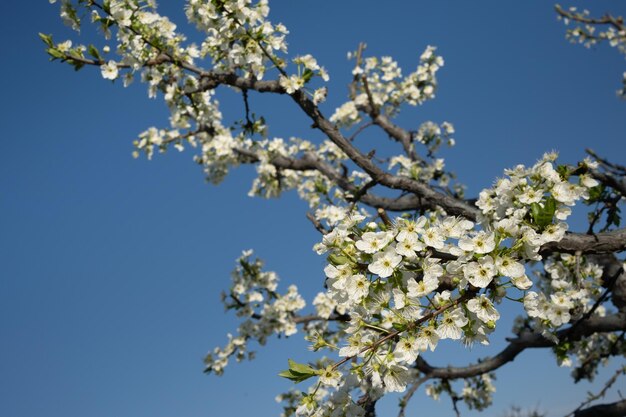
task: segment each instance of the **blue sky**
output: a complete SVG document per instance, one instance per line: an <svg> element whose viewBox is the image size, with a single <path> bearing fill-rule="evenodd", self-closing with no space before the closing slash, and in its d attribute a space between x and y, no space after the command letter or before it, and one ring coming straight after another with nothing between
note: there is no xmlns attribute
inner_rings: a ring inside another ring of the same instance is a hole
<svg viewBox="0 0 626 417"><path fill-rule="evenodd" d="M289 193L275 201L247 198L253 171L239 168L218 187L207 185L190 152L172 153L148 161L131 159L132 140L148 126L166 127L167 110L160 100L149 100L144 87L136 84L127 89L103 80L96 68L75 73L70 67L49 62L37 32L53 33L58 41L75 36L59 21L57 5L34 2L0 2L0 30L4 38L0 83L2 90L2 135L0 139L0 336L0 415L15 417L47 416L138 417L229 415L279 415L273 396L289 388L290 383L275 376L289 358L307 358L299 334L287 340L272 340L253 362L231 365L223 377L202 375L202 359L207 350L226 341L226 333L236 330L237 320L224 313L218 294L229 286L229 273L242 249L253 248L281 276L284 287L295 282L308 297L321 290L324 261L310 249L320 238L305 218L306 205ZM623 164L626 147L626 104L614 95L625 67L623 56L605 46L589 50L566 42L562 23L556 21L552 2L453 1L311 2L271 1L271 21L284 23L290 30L289 42L291 54L311 53L331 72L330 95L322 110L329 114L345 99L350 67L345 54L364 40L371 55L392 55L408 72L415 67L418 56L427 45L436 45L447 63L439 74L438 99L403 113L399 120L411 129L426 120L455 123L457 146L445 152L447 166L458 174L471 196L490 185L503 169L519 163L532 163L546 151L556 149L568 163L582 158L586 146ZM514 363L498 372L496 402L486 415L498 415L510 405L539 406L557 416L568 413L590 385L571 386L567 370L557 368L547 351L523 352ZM266 108L272 136L317 138L308 121L287 101L252 95L251 105ZM467 351L446 345L431 362L456 364L497 351L509 330L504 322L491 347ZM435 416L452 414L448 401L434 402L419 394L410 410ZM612 1L576 2L598 13L626 14L626 5ZM185 26L180 1L160 0L161 9L180 25ZM240 118L241 104L224 97L224 112ZM381 403L381 415L396 414L394 398ZM384 135L367 137L367 144L384 143ZM87 30L78 40L91 41Z"/></svg>

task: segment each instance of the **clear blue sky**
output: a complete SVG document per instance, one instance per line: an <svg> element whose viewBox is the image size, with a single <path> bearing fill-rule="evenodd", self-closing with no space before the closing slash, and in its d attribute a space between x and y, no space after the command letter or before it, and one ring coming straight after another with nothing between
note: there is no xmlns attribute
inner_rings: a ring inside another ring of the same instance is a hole
<svg viewBox="0 0 626 417"><path fill-rule="evenodd" d="M207 185L190 152L172 153L149 162L131 159L132 141L145 127L167 127L167 112L161 101L148 99L144 87L137 84L128 89L102 79L97 68L75 73L69 66L49 62L36 32L53 33L59 41L71 36L58 17L58 7L43 0L0 2L0 32L3 38L1 76L0 205L0 415L10 417L190 417L220 415L278 416L280 408L272 399L291 384L275 376L289 357L306 358L300 334L287 340L272 340L254 362L231 365L223 378L201 374L204 352L225 342L227 332L236 330L236 320L223 312L218 293L229 286L229 273L242 249L252 248L281 276L283 285L295 283L310 297L322 288L324 260L310 250L319 237L304 217L306 206L290 193L275 201L247 198L252 170L238 169L219 188ZM556 148L569 163L582 158L585 146L625 164L626 104L614 96L626 65L622 56L605 46L589 50L569 44L549 2L357 1L279 1L271 2L271 21L284 23L290 30L289 42L291 53L311 53L331 72L330 97L322 109L328 114L344 100L350 69L345 53L364 40L371 55L394 55L408 73L426 45L436 45L446 61L436 100L402 114L401 121L411 128L428 119L455 123L457 146L444 155L473 196L513 164L534 162L544 152ZM513 364L499 371L494 406L485 414L497 416L511 404L542 407L558 417L571 410L589 385L571 386L567 370L557 368L547 351L523 352ZM309 122L286 101L268 100L253 95L251 104L273 106L269 120L272 135L310 137ZM497 351L509 329L504 322L491 348L475 348L470 354L451 347L431 359L435 364L456 364ZM449 402L436 403L419 394L411 409L414 414L441 416L452 414ZM626 14L625 4L611 1L575 2L599 13ZM184 22L180 1L160 0L161 8L182 26ZM381 403L381 415L395 415L395 398ZM224 110L240 117L241 105L226 101Z"/></svg>

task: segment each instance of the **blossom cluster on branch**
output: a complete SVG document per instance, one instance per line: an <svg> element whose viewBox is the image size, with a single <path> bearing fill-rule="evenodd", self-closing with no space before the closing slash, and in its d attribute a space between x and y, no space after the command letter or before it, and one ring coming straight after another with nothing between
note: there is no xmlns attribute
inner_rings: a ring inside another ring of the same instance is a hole
<svg viewBox="0 0 626 417"><path fill-rule="evenodd" d="M241 322L225 346L212 349L205 359L206 371L221 374L233 356L237 361L253 357L249 342L263 345L271 335L291 336L301 329L313 350L326 352L316 363L305 364L289 359L289 368L280 375L295 382L314 381L309 388L280 395L287 416L373 416L377 399L388 393L402 393L401 414L419 385L432 379L425 392L436 398L443 393L471 408L482 409L492 403L493 372L529 347L552 347L559 364L572 366L574 379L593 378L599 366L624 352L626 325L626 280L623 263L616 254L626 249L626 231L620 228L620 208L626 194L626 169L593 154L576 165L558 164L556 152L545 153L533 166L516 165L474 199L465 199L464 190L437 154L441 145L455 145L453 124L425 121L412 131L393 123L404 106L416 106L434 98L444 61L430 45L419 56L416 70L406 75L392 57L366 57L364 43L348 56L355 61L347 99L327 119L321 110L328 93L329 74L310 53L289 58L287 47L288 28L270 21L268 0L188 0L184 6L188 20L204 35L201 44L190 42L167 17L159 15L154 0L61 0L61 18L72 28L80 31L85 17L105 35L101 46L75 44L71 39L56 43L50 35L40 34L52 59L68 63L76 69L93 65L107 81L121 79L126 87L136 78L147 85L149 97L162 97L170 111L169 128L148 127L135 141L134 157L190 148L210 181L218 184L233 167L251 163L256 169L249 195L270 198L292 189L310 206L309 218L323 236L313 249L328 261L319 278L325 289L311 301L315 311L304 315L305 301L293 284L284 294L277 292L277 274L262 270L262 263L247 250L237 262L229 292L222 295L226 309L235 311ZM489 344L500 318L501 303L520 302L527 314L517 320L510 344L498 355L464 367L433 367L424 358L446 338L470 347L473 343ZM268 137L268 120L250 110L250 94L278 94L298 107L324 136L323 141ZM624 52L623 21L609 16L598 22L585 13L556 8L561 17L584 25L568 32L568 37L589 45L604 39ZM356 144L357 135L372 126L400 148L400 153L384 157L362 151ZM240 94L246 111L242 119L230 125L224 122L218 98L220 88L228 88ZM568 221L574 206L583 203L593 207L586 234L570 233ZM608 30L594 35L595 24L610 24ZM459 378L465 382L460 391L451 383Z"/></svg>
<svg viewBox="0 0 626 417"><path fill-rule="evenodd" d="M617 17L607 14L599 18L592 17L590 11L586 9L581 11L576 7L571 7L564 9L557 4L556 9L559 18L566 25L574 27L568 29L565 36L573 43L578 43L590 48L600 43L605 42L610 46L617 49L620 54L626 55L626 28L623 17ZM623 85L616 93L622 98L626 98L626 72L624 72L622 81Z"/></svg>

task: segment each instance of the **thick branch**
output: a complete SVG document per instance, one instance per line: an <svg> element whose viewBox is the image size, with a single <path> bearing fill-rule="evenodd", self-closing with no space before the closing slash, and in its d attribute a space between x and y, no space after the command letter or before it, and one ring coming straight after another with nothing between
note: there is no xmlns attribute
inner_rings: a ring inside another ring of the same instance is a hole
<svg viewBox="0 0 626 417"><path fill-rule="evenodd" d="M359 398L358 403L365 411L364 417L376 417L375 404L376 406L377 399L372 398L369 394L366 394Z"/></svg>
<svg viewBox="0 0 626 417"><path fill-rule="evenodd" d="M299 171L316 170L338 185L341 189L354 195L359 195L358 200L374 208L380 208L392 211L401 211L414 210L422 207L429 208L429 203L423 203L421 199L411 194L402 196L395 198L379 196L367 193L361 193L360 188L351 183L348 179L330 165L318 158L312 153L307 153L298 159L281 156L276 156L268 162L278 168ZM241 149L235 149L235 152L246 157L252 162L259 162L260 160L257 154L252 151Z"/></svg>
<svg viewBox="0 0 626 417"><path fill-rule="evenodd" d="M577 252L591 254L607 253L618 252L626 250L626 228L613 231L600 233L592 235L571 233L567 233L561 241L557 242L551 242L543 245L539 253L544 257L556 252L573 253Z"/></svg>
<svg viewBox="0 0 626 417"><path fill-rule="evenodd" d="M395 176L381 169L349 142L333 124L328 121L303 91L296 91L291 96L302 109L314 122L314 126L320 129L360 167L371 176L374 182L394 189L406 191L414 194L396 198L381 197L367 194L360 197L362 202L376 208L382 208L393 211L402 211L420 208L427 209L443 208L449 214L460 215L475 221L480 211L469 202L440 193L425 184L407 177ZM219 73L203 70L190 64L177 62L164 53L156 58L146 62L146 66L157 65L168 61L200 76L200 84L198 88L186 93L191 94L215 88L222 84L242 89L281 94L287 93L277 80L261 80L239 77L235 72ZM601 253L618 252L626 249L626 228L611 232L601 233L594 235L568 234L559 242L551 242L543 246L539 254L545 256L555 252L580 253ZM310 153L299 159L280 157L275 158L271 161L276 167L298 170L316 169L337 184L345 191L358 194L359 189L328 165ZM385 115L373 114L373 121L405 146L411 142L410 133L392 123ZM76 60L89 65L101 65L105 62L76 57L68 55L68 59ZM249 151L246 156L251 157L253 161L258 161L258 157ZM614 186L620 192L624 191L620 187Z"/></svg>
<svg viewBox="0 0 626 417"><path fill-rule="evenodd" d="M193 92L199 92L214 89L222 84L242 89L253 90L260 92L268 92L280 94L286 94L286 90L281 86L277 80L257 80L253 78L248 78L238 77L234 72L226 73L204 72L201 77L199 88Z"/></svg>
<svg viewBox="0 0 626 417"><path fill-rule="evenodd" d="M349 140L344 137L334 124L325 118L314 103L309 99L303 91L299 90L290 95L301 108L314 122L314 126L320 129L333 142L354 162L372 177L374 181L390 188L410 192L421 198L420 207L427 209L442 208L451 215L459 215L475 221L479 213L478 209L464 201L435 191L427 185L407 177L395 176L381 169L351 144ZM195 91L203 91L209 89L213 89L222 84L244 89L282 94L286 93L285 89L276 80L264 81L239 77L234 73L219 73L205 72L201 77L200 87Z"/></svg>
<svg viewBox="0 0 626 417"><path fill-rule="evenodd" d="M314 315L298 316L296 315L293 319L294 323L299 324L306 324L311 322L320 321L337 321L346 322L350 321L350 317L344 314L342 315L333 313L330 317L326 318L320 316Z"/></svg>
<svg viewBox="0 0 626 417"><path fill-rule="evenodd" d="M474 221L479 213L478 209L468 204L464 201L435 191L427 185L407 177L395 176L381 169L351 144L330 121L325 118L311 100L300 90L290 95L302 109L313 121L315 126L321 130L332 141L354 162L366 172L378 183L387 187L411 192L424 199L424 207L430 209L437 207L443 208L448 214L463 216Z"/></svg>
<svg viewBox="0 0 626 417"><path fill-rule="evenodd" d="M574 417L622 417L626 415L626 399L608 404L601 404L590 407L579 411L574 414Z"/></svg>
<svg viewBox="0 0 626 417"><path fill-rule="evenodd" d="M427 209L443 208L446 212L452 215L459 215L475 221L479 213L478 209L464 201L435 191L427 185L407 177L395 176L381 169L351 144L330 121L325 118L314 103L302 91L299 90L290 95L301 108L314 122L314 126L318 128L345 153L354 162L372 177L374 181L390 188L410 192L421 198L420 207ZM202 76L199 91L216 88L219 84L223 84L245 89L282 94L287 93L277 81L259 81L254 79L238 77L235 73L218 74L214 73L206 73Z"/></svg>
<svg viewBox="0 0 626 417"><path fill-rule="evenodd" d="M591 171L591 176L603 184L607 186L612 188L620 194L621 196L626 197L626 182L624 177L618 179L617 177L609 174L597 171Z"/></svg>
<svg viewBox="0 0 626 417"><path fill-rule="evenodd" d="M608 170L618 174L626 174L626 166L611 162L606 159L601 157L597 154L591 149L588 148L584 151L595 159L601 164Z"/></svg>
<svg viewBox="0 0 626 417"><path fill-rule="evenodd" d="M419 356L416 362L416 368L431 378L457 379L477 376L497 369L507 363L513 361L518 354L527 348L542 348L554 346L553 342L536 333L526 333L515 339L511 340L509 345L495 356L482 360L475 364L464 367L433 367ZM620 313L604 317L595 316L568 328L557 332L557 337L561 340L575 341L595 333L617 331L626 329L626 314Z"/></svg>

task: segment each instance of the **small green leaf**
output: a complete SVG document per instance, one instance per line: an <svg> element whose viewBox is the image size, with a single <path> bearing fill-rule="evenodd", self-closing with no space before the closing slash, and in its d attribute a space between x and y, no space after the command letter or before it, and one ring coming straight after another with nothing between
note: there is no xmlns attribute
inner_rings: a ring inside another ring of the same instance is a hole
<svg viewBox="0 0 626 417"><path fill-rule="evenodd" d="M315 191L319 193L325 194L329 191L328 190L326 186L322 181L316 180L314 186L315 184Z"/></svg>
<svg viewBox="0 0 626 417"><path fill-rule="evenodd" d="M99 61L103 61L103 60L98 50L94 45L90 44L88 47L88 53L94 58Z"/></svg>
<svg viewBox="0 0 626 417"><path fill-rule="evenodd" d="M595 202L601 199L605 189L604 185L600 184L600 185L593 187L588 190L589 194L589 199L586 201L589 203Z"/></svg>
<svg viewBox="0 0 626 417"><path fill-rule="evenodd" d="M616 209L609 210L607 216L607 222L609 225L612 224L618 227L620 226L621 218L619 214L620 213L620 209L618 208L614 208Z"/></svg>
<svg viewBox="0 0 626 417"><path fill-rule="evenodd" d="M531 203L531 214L534 225L535 223L541 229L542 229L551 224L556 210L556 201L551 196L544 201L543 207L538 203Z"/></svg>
<svg viewBox="0 0 626 417"><path fill-rule="evenodd" d="M544 210L553 215L556 210L556 201L554 198L550 197L548 197L544 205Z"/></svg>
<svg viewBox="0 0 626 417"><path fill-rule="evenodd" d="M280 372L278 375L294 382L294 383L298 383L306 380L315 375L313 374L309 375L305 375L296 373L291 370L287 370Z"/></svg>
<svg viewBox="0 0 626 417"><path fill-rule="evenodd" d="M296 363L296 362L290 359L288 359L289 366L289 370L293 373L296 373L306 375L314 375L316 374L316 370L314 370L311 366L303 364Z"/></svg>
<svg viewBox="0 0 626 417"><path fill-rule="evenodd" d="M110 4L110 0L107 0L103 2L102 7L105 13L107 14L111 14Z"/></svg>
<svg viewBox="0 0 626 417"><path fill-rule="evenodd" d="M562 360L566 358L569 350L571 349L571 345L570 342L563 342L558 345L553 347L553 350L557 357Z"/></svg>
<svg viewBox="0 0 626 417"><path fill-rule="evenodd" d="M38 34L40 38L47 46L51 48L53 47L52 36L41 33Z"/></svg>
<svg viewBox="0 0 626 417"><path fill-rule="evenodd" d="M289 365L289 369L282 371L278 375L298 383L317 375L317 371L308 365L296 363L296 362L290 359L288 361Z"/></svg>
<svg viewBox="0 0 626 417"><path fill-rule="evenodd" d="M563 181L565 181L569 178L570 172L570 167L566 165L558 165L556 168L556 170L560 176Z"/></svg>
<svg viewBox="0 0 626 417"><path fill-rule="evenodd" d="M48 48L46 51L47 53L55 59L64 59L65 57L65 56L62 52L55 48Z"/></svg>
<svg viewBox="0 0 626 417"><path fill-rule="evenodd" d="M396 322L392 323L392 326L395 330L402 331L406 330L407 326L405 325L407 324L395 323Z"/></svg>
<svg viewBox="0 0 626 417"><path fill-rule="evenodd" d="M302 77L303 79L306 84L309 80L310 81L314 74L314 72L309 69L307 69L303 72Z"/></svg>
<svg viewBox="0 0 626 417"><path fill-rule="evenodd" d="M332 254L328 256L328 262L335 266L340 265L341 265L345 264L349 262L349 258L343 255L340 255Z"/></svg>
<svg viewBox="0 0 626 417"><path fill-rule="evenodd" d="M283 370L285 371L281 371L278 375L281 377L283 377L289 379L294 379L295 375L290 372L292 371L288 370Z"/></svg>

